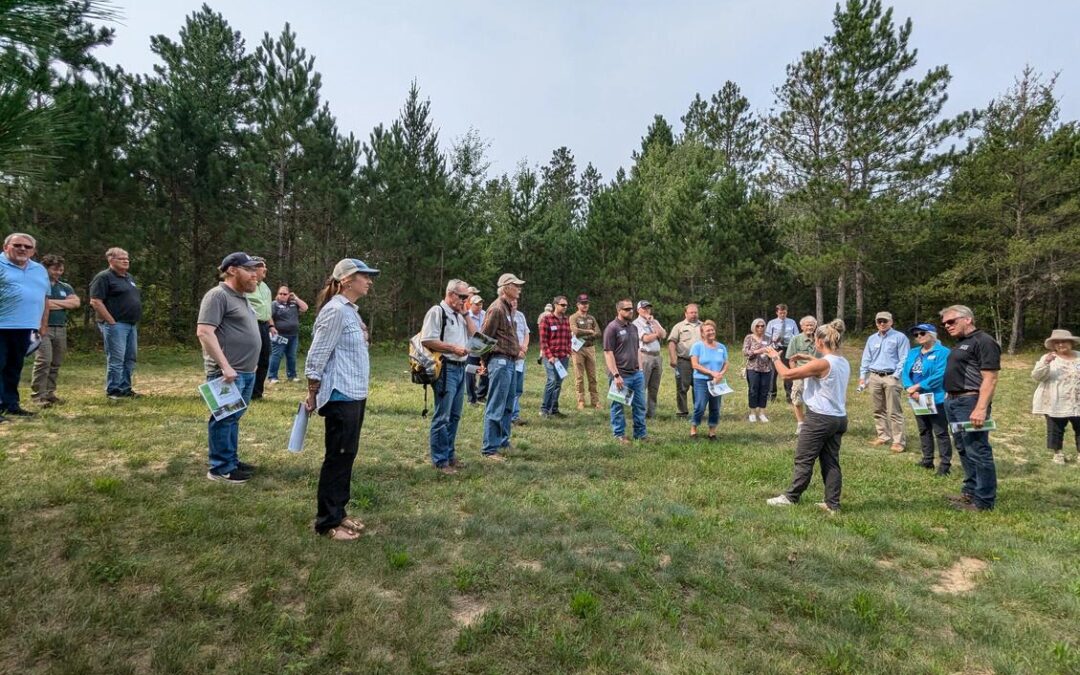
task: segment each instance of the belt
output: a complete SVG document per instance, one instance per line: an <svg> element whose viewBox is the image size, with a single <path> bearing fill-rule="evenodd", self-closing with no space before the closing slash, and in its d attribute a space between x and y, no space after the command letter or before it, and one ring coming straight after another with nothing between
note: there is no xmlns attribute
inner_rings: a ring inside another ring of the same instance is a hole
<svg viewBox="0 0 1080 675"><path fill-rule="evenodd" d="M467 362L447 359L443 359L443 367L463 367L467 365Z"/></svg>
<svg viewBox="0 0 1080 675"><path fill-rule="evenodd" d="M649 355L658 356L660 355L660 351L650 351L643 349L638 350L643 354Z"/></svg>
<svg viewBox="0 0 1080 675"><path fill-rule="evenodd" d="M882 371L870 370L871 373L881 376L891 376L893 375L895 371L889 370L891 371Z"/></svg>
<svg viewBox="0 0 1080 675"><path fill-rule="evenodd" d="M963 391L947 392L947 397L950 398L968 397L973 396L978 396L980 391L974 390L965 390Z"/></svg>
<svg viewBox="0 0 1080 675"><path fill-rule="evenodd" d="M691 357L687 356L677 356L678 360L684 360L688 361L691 360Z"/></svg>

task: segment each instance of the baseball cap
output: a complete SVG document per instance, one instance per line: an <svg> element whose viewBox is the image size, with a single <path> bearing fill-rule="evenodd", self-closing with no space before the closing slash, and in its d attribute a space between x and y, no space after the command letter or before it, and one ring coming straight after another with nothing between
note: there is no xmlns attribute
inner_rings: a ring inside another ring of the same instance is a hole
<svg viewBox="0 0 1080 675"><path fill-rule="evenodd" d="M583 293L578 296L577 297L576 302L579 303L589 303L590 301L589 296Z"/></svg>
<svg viewBox="0 0 1080 675"><path fill-rule="evenodd" d="M250 268L265 264L261 259L256 258L244 252L235 252L226 256L219 267L219 272L224 272L229 268L234 266Z"/></svg>
<svg viewBox="0 0 1080 675"><path fill-rule="evenodd" d="M479 289L477 287L473 286L470 285L468 288L468 292L470 295L474 295L479 293Z"/></svg>
<svg viewBox="0 0 1080 675"><path fill-rule="evenodd" d="M887 311L880 311L875 315L875 320L880 319L884 319L889 321L893 321L893 317L891 313Z"/></svg>
<svg viewBox="0 0 1080 675"><path fill-rule="evenodd" d="M257 265L267 266L266 265L266 260L264 257L258 256L251 256L254 261L256 261Z"/></svg>
<svg viewBox="0 0 1080 675"><path fill-rule="evenodd" d="M504 273L499 277L497 286L501 288L507 285L521 285L526 283L512 273Z"/></svg>
<svg viewBox="0 0 1080 675"><path fill-rule="evenodd" d="M362 260L356 259L341 259L335 266L332 275L335 280L340 281L356 273L362 273L371 276L375 276L379 274L379 270L369 267Z"/></svg>
<svg viewBox="0 0 1080 675"><path fill-rule="evenodd" d="M649 301L645 300L641 300L637 303L637 308L639 309L646 308L650 308L653 306L652 305Z"/></svg>
<svg viewBox="0 0 1080 675"><path fill-rule="evenodd" d="M484 302L483 298L479 295L473 295L470 299L470 303L473 304L483 303Z"/></svg>
<svg viewBox="0 0 1080 675"><path fill-rule="evenodd" d="M937 328L933 325L929 323L920 323L910 328L908 332L913 333L920 331L937 334Z"/></svg>

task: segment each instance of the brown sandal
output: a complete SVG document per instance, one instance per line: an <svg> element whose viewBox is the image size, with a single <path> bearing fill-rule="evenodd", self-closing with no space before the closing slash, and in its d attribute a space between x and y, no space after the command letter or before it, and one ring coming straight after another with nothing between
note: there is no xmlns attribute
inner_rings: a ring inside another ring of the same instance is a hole
<svg viewBox="0 0 1080 675"><path fill-rule="evenodd" d="M336 541L352 541L358 539L360 535L354 531L341 526L325 531L322 535Z"/></svg>
<svg viewBox="0 0 1080 675"><path fill-rule="evenodd" d="M352 531L358 534L365 529L365 525L358 519L351 517L347 517L342 520L339 526Z"/></svg>

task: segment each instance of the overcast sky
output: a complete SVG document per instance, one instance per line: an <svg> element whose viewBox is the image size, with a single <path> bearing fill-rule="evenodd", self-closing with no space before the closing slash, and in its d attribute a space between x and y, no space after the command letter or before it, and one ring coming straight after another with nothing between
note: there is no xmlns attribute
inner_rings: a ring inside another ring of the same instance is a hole
<svg viewBox="0 0 1080 675"><path fill-rule="evenodd" d="M532 2L293 0L217 0L209 4L243 35L252 52L267 31L276 36L288 21L324 78L322 91L342 129L365 141L374 125L395 119L413 78L431 103L433 116L444 146L473 126L490 144L491 174L512 171L520 160L543 165L557 146L569 146L581 170L590 160L608 180L629 158L655 113L662 114L676 127L696 91L707 97L729 79L737 82L756 110L766 111L773 103L773 89L782 82L785 66L830 34L834 2L823 0L602 1L598 0L537 0ZM892 3L898 20L913 19L912 45L919 51L918 72L947 63L953 76L948 112L982 106L1008 88L1027 63L1045 73L1060 72L1057 89L1064 119L1080 118L1080 38L1080 3L1063 0L902 0ZM122 15L114 45L99 53L103 60L142 74L156 62L148 44L153 33L176 37L186 15L199 8L195 2L114 0Z"/></svg>

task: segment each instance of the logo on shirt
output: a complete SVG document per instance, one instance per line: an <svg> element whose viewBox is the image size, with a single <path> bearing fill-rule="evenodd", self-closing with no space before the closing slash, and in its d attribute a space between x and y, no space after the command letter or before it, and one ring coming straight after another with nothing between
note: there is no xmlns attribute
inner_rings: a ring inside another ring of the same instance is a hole
<svg viewBox="0 0 1080 675"><path fill-rule="evenodd" d="M961 345L960 344L959 349L963 351L967 351L969 349L969 345L964 344L966 345Z"/></svg>

